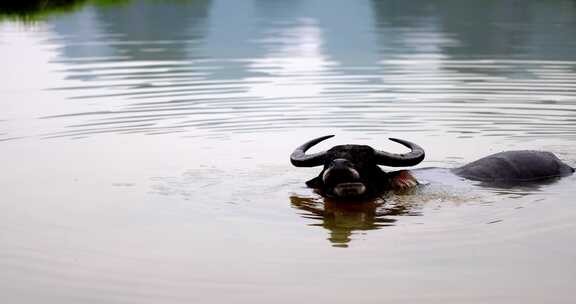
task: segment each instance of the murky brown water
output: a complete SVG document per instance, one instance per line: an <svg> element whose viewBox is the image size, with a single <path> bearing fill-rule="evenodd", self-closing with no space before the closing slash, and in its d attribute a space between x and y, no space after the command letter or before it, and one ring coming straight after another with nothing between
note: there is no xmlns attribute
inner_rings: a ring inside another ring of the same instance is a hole
<svg viewBox="0 0 576 304"><path fill-rule="evenodd" d="M141 1L115 6L88 5L72 13L57 15L33 24L6 20L0 23L0 183L0 302L6 303L330 303L574 303L576 276L576 219L574 176L540 186L497 189L459 180L444 170L500 150L539 149L552 151L574 166L576 162L576 7L575 1L291 1L249 0ZM324 201L303 185L320 170L292 168L287 160L292 149L306 140L323 134L338 134L317 149L343 143L362 143L393 151L400 149L386 137L402 137L421 144L428 155L417 174L428 185L418 191L356 206L346 206Z"/></svg>

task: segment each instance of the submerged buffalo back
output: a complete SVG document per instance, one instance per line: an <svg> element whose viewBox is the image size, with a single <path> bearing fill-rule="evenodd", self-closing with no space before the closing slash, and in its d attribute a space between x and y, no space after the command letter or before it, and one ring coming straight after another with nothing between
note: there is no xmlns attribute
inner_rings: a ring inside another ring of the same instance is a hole
<svg viewBox="0 0 576 304"><path fill-rule="evenodd" d="M566 176L573 173L574 169L564 163L553 154L548 152L523 150L521 151L509 151L497 153L480 159L476 161L453 170L454 173L462 177L474 180L492 182L512 182L533 181L556 177Z"/></svg>

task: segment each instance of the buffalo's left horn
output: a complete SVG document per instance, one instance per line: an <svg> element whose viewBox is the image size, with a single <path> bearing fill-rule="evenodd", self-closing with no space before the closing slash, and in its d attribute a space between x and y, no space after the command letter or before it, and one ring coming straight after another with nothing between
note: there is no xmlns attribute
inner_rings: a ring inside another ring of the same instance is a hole
<svg viewBox="0 0 576 304"><path fill-rule="evenodd" d="M412 150L408 153L402 154L397 154L381 151L375 151L376 161L380 165L395 167L413 166L417 164L424 160L425 154L423 148L418 145L408 141L400 139L394 138L389 138L390 140L401 144Z"/></svg>
<svg viewBox="0 0 576 304"><path fill-rule="evenodd" d="M318 143L334 136L335 135L327 135L311 140L307 142L295 149L290 158L292 164L297 167L311 167L323 165L325 161L326 152L325 151L313 154L306 155L306 151Z"/></svg>

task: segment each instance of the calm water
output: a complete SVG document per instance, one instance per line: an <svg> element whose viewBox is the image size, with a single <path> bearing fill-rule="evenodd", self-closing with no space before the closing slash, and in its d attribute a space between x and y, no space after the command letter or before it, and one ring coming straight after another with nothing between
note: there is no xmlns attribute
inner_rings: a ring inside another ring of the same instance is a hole
<svg viewBox="0 0 576 304"><path fill-rule="evenodd" d="M0 188L0 302L5 303L438 303L574 303L576 278L576 176L543 185L498 189L460 180L443 170L494 152L512 149L551 150L574 167L576 161L576 1L368 1L296 1L261 0L133 1L117 6L89 5L36 22L0 21ZM338 134L317 149L344 143L363 143L391 151L402 151L386 137L400 137L422 144L428 156L417 175L428 185L415 192L350 207L326 202L303 185L321 169L292 168L287 159L293 148L308 139L325 134Z"/></svg>

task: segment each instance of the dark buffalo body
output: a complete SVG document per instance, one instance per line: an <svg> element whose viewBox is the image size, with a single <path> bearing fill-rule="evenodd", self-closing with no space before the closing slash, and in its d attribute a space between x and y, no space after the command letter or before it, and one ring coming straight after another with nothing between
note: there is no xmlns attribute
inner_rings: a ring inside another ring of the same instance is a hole
<svg viewBox="0 0 576 304"><path fill-rule="evenodd" d="M557 177L567 176L573 173L574 169L564 163L552 153L543 151L519 150L521 151L509 151L497 153L483 158L458 168L451 170L457 175L468 179L487 182L510 183L537 181Z"/></svg>
<svg viewBox="0 0 576 304"><path fill-rule="evenodd" d="M421 162L425 156L424 150L420 146L404 140L391 138L391 140L408 147L411 151L405 154L395 154L377 150L365 145L339 145L328 150L314 154L306 154L306 151L316 144L333 136L329 135L311 140L296 149L291 156L291 163L298 167L306 167L323 166L321 173L315 178L306 182L307 186L315 189L323 195L328 197L352 199L376 196L387 190L403 189L417 185L417 182L408 171L404 170L391 172L385 172L378 166L403 167L413 166ZM550 152L534 151L507 151L488 156L461 167L452 169L453 173L464 178L478 181L504 183L508 185L516 183L529 182L570 175L575 171Z"/></svg>

